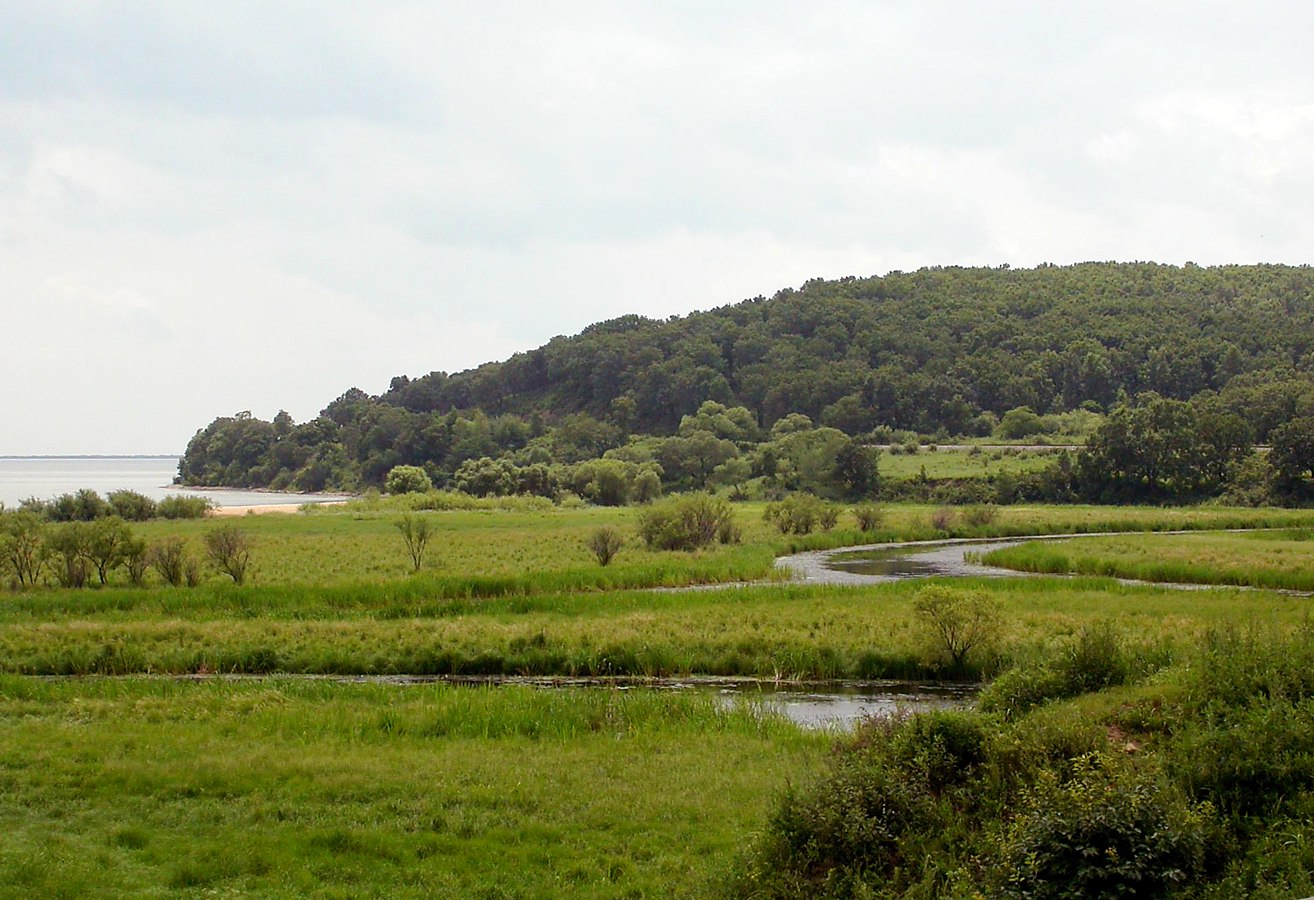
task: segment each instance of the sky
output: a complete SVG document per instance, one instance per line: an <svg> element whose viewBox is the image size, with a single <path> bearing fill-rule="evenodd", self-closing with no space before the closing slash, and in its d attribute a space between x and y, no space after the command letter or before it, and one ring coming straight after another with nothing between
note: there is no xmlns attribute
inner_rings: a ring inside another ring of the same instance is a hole
<svg viewBox="0 0 1314 900"><path fill-rule="evenodd" d="M246 410L266 420L283 408L304 422L351 386L381 394L393 376L468 369L627 313L663 318L770 294L815 277L869 276L933 265L1063 264L1091 260L1303 264L1314 261L1314 3L1290 2L1041 2L962 0L610 2L178 2L5 0L0 22L0 454L178 453L213 418Z"/></svg>

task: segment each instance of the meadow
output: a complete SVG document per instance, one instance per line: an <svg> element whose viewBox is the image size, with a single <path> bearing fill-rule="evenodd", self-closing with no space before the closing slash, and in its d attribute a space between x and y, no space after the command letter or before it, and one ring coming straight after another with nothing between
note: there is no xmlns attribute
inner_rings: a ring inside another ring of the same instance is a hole
<svg viewBox="0 0 1314 900"><path fill-rule="evenodd" d="M700 693L360 683L318 676L453 674L636 676L731 675L771 679L986 678L1046 665L1101 629L1118 636L1126 671L1148 679L1186 663L1209 636L1237 627L1263 629L1277 639L1304 633L1308 600L1266 591L1191 591L1124 585L1106 577L955 580L954 587L987 595L999 610L998 629L961 667L951 668L914 604L924 581L861 587L759 583L690 590L667 588L774 578L774 557L798 549L935 537L1269 526L1266 536L1137 534L1132 545L1200 538L1273 553L1307 541L1314 511L1020 506L949 514L925 505L889 505L876 529L861 533L847 512L834 531L783 535L764 520L762 504L735 505L743 540L694 553L646 551L635 537L635 509L507 507L426 511L437 533L422 571L414 576L395 523L412 501L370 500L293 515L135 525L150 540L180 534L199 555L207 529L234 523L251 538L253 579L241 587L212 572L195 588L109 586L79 590L44 588L6 593L0 608L0 894L19 896L201 896L694 897L743 894L737 881L787 787L822 777L835 738ZM627 543L611 566L599 566L584 544L593 529L621 528Z"/></svg>

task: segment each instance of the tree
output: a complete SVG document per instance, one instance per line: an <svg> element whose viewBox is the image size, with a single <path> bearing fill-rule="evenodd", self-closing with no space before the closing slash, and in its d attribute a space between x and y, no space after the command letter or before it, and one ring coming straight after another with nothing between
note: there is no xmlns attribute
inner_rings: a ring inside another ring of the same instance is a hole
<svg viewBox="0 0 1314 900"><path fill-rule="evenodd" d="M221 573L226 574L238 585L243 584L250 561L251 551L251 543L248 535L235 525L226 525L205 533L205 543L209 559Z"/></svg>
<svg viewBox="0 0 1314 900"><path fill-rule="evenodd" d="M421 515L407 514L393 524L401 534L413 565L413 572L418 573L422 566L425 553L429 542L434 533L429 519Z"/></svg>
<svg viewBox="0 0 1314 900"><path fill-rule="evenodd" d="M963 672L968 654L974 649L994 639L998 632L1001 613L998 602L988 592L981 590L967 590L940 585L931 585L918 591L913 600L913 608L924 628L929 632L937 650L947 656L953 671Z"/></svg>
<svg viewBox="0 0 1314 900"><path fill-rule="evenodd" d="M1268 459L1273 473L1274 489L1280 495L1290 500L1306 501L1314 497L1314 417L1304 417L1290 420L1274 429L1271 436L1271 448Z"/></svg>
<svg viewBox="0 0 1314 900"><path fill-rule="evenodd" d="M10 570L20 586L32 586L36 584L44 567L47 555L45 536L46 526L41 516L33 512L20 510L15 512L0 514L0 551Z"/></svg>
<svg viewBox="0 0 1314 900"><path fill-rule="evenodd" d="M168 584L175 587L183 585L194 586L199 582L199 569L187 546L185 540L177 535L164 539L152 545L147 552L146 558L150 567Z"/></svg>
<svg viewBox="0 0 1314 900"><path fill-rule="evenodd" d="M118 567L124 563L127 550L132 540L132 530L119 516L111 516L96 520L89 527L86 555L95 567L101 585L106 585L109 572Z"/></svg>
<svg viewBox="0 0 1314 900"><path fill-rule="evenodd" d="M61 524L51 529L45 536L49 555L56 560L55 577L61 586L71 588L81 588L86 586L89 573L88 557L90 541L89 523L81 521L74 521Z"/></svg>
<svg viewBox="0 0 1314 900"><path fill-rule="evenodd" d="M410 493L424 493L433 489L432 481L427 473L421 467L410 465L399 465L392 468L388 473L385 479L385 489L387 493L396 495Z"/></svg>

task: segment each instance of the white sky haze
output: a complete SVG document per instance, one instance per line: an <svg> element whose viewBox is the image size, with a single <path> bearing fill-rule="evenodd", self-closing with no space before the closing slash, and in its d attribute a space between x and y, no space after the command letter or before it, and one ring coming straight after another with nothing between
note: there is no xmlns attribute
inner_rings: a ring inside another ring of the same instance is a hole
<svg viewBox="0 0 1314 900"><path fill-rule="evenodd" d="M393 375L462 370L629 312L661 317L727 304L808 280L938 265L1029 265L1111 259L1201 263L1310 262L1314 239L1314 5L1304 2L827 2L240 2L210 3L9 1L0 5L0 356L0 454L180 453L196 428L243 409L267 419L283 407L304 422L349 386L380 393Z"/></svg>

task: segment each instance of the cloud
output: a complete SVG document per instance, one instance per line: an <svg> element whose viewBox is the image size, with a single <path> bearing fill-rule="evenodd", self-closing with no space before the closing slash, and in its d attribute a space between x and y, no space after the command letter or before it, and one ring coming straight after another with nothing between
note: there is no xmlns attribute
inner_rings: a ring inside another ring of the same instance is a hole
<svg viewBox="0 0 1314 900"><path fill-rule="evenodd" d="M0 304L9 338L0 371L4 402L27 427L6 431L0 452L179 450L197 426L240 409L308 417L351 384L380 392L391 375L464 368L628 312L664 316L736 301L807 280L939 264L1060 263L1090 259L1154 259L1167 262L1309 261L1314 62L1303 46L1314 12L1301 2L1061 5L1032 3L896 2L603 4L237 3L204 6L145 1L111 5L20 0L0 8Z"/></svg>

